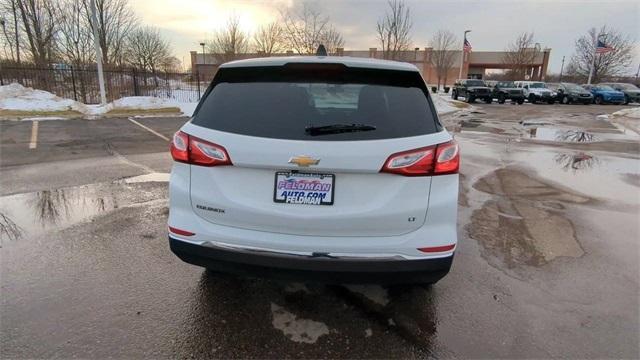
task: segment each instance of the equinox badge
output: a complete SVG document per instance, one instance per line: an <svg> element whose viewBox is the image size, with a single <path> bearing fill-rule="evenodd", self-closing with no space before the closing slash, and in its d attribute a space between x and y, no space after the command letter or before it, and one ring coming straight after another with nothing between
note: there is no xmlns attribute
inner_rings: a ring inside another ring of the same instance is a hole
<svg viewBox="0 0 640 360"><path fill-rule="evenodd" d="M303 156L295 156L290 158L288 162L288 163L293 164L295 164L301 167L307 167L311 165L317 165L320 161L320 159L315 159L305 155L301 155Z"/></svg>

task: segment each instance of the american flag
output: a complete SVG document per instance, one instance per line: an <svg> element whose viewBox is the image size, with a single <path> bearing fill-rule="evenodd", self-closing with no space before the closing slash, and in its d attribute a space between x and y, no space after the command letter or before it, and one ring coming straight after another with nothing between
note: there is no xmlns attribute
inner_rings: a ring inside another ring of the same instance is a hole
<svg viewBox="0 0 640 360"><path fill-rule="evenodd" d="M614 51L614 48L610 46L599 40L597 40L597 44L596 51L597 54L602 54Z"/></svg>
<svg viewBox="0 0 640 360"><path fill-rule="evenodd" d="M467 39L466 38L464 39L463 48L464 52L471 52L472 48L472 47Z"/></svg>

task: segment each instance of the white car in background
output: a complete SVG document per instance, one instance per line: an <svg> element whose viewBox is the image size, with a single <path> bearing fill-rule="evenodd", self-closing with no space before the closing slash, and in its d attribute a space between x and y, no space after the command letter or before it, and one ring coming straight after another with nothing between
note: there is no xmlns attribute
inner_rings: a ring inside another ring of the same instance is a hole
<svg viewBox="0 0 640 360"><path fill-rule="evenodd" d="M546 87L546 83L538 81L516 81L515 83L518 88L522 88L526 99L531 103L535 104L537 102L545 102L549 104L554 104L557 96L556 92Z"/></svg>
<svg viewBox="0 0 640 360"><path fill-rule="evenodd" d="M216 271L342 283L435 283L449 272L457 242L457 213L459 153L458 145L440 123L426 86L416 67L408 63L344 57L309 56L305 57L276 57L235 61L222 65L191 118L174 136L170 151L174 160L170 183L169 239L171 250L184 261Z"/></svg>

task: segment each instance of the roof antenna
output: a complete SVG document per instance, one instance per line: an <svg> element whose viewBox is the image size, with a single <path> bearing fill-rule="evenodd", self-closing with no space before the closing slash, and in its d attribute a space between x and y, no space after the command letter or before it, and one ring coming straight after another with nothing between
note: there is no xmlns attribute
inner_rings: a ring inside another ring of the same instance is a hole
<svg viewBox="0 0 640 360"><path fill-rule="evenodd" d="M324 45L322 44L320 44L317 50L316 55L317 56L327 56L327 51Z"/></svg>

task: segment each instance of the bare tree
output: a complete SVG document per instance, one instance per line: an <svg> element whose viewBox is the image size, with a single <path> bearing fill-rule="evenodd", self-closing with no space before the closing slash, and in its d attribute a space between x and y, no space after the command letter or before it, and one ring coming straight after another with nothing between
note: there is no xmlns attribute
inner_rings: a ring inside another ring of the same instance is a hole
<svg viewBox="0 0 640 360"><path fill-rule="evenodd" d="M575 43L575 52L568 67L569 74L578 76L585 79L588 77L594 58L596 35L607 45L615 49L610 52L602 54L596 54L595 63L592 82L596 83L610 77L619 75L626 70L633 60L633 50L636 44L629 35L625 35L615 29L603 25L600 29L592 28L584 35L578 38Z"/></svg>
<svg viewBox="0 0 640 360"><path fill-rule="evenodd" d="M169 44L162 38L157 28L148 26L139 28L130 33L127 39L127 46L125 51L126 57L133 66L144 70L148 70L155 74L158 69L165 64L170 56Z"/></svg>
<svg viewBox="0 0 640 360"><path fill-rule="evenodd" d="M508 77L513 80L523 79L527 71L527 64L530 64L534 62L535 58L539 53L534 46L534 33L524 32L519 34L513 42L509 44L505 50L505 54L503 58L503 62L509 69L507 73Z"/></svg>
<svg viewBox="0 0 640 360"><path fill-rule="evenodd" d="M61 19L59 26L59 37L58 35L59 53L61 59L77 68L85 66L94 61L95 57L95 52L90 25L84 11L83 4L75 0L60 0L58 7Z"/></svg>
<svg viewBox="0 0 640 360"><path fill-rule="evenodd" d="M53 0L16 0L19 15L21 20L22 30L26 36L28 41L28 50L35 65L45 67L52 63L56 50L56 36L60 18Z"/></svg>
<svg viewBox="0 0 640 360"><path fill-rule="evenodd" d="M253 46L256 51L262 53L266 56L271 56L272 54L284 52L286 49L286 40L283 27L278 22L273 22L271 23L260 27L254 35L253 40Z"/></svg>
<svg viewBox="0 0 640 360"><path fill-rule="evenodd" d="M129 5L128 0L95 0L99 43L103 58L104 64L119 65L124 64L125 60L123 56L124 49L128 35L138 27L138 20L135 14ZM91 15L90 0L76 0L83 2L84 10L92 31L94 26L90 20Z"/></svg>
<svg viewBox="0 0 640 360"><path fill-rule="evenodd" d="M320 10L305 2L302 7L297 9L289 9L281 11L282 22L288 46L299 54L314 54L320 44L324 44L329 53L335 53L336 49L344 46L344 41L341 34L331 25L329 17L322 14Z"/></svg>
<svg viewBox="0 0 640 360"><path fill-rule="evenodd" d="M383 51L383 55L385 59L399 59L403 51L409 50L411 43L411 38L410 34L413 23L411 17L409 8L402 0L391 0L388 2L389 8L383 19L378 20L376 29L378 40L379 40Z"/></svg>
<svg viewBox="0 0 640 360"><path fill-rule="evenodd" d="M229 18L225 27L214 32L212 40L209 43L209 51L215 54L220 54L224 62L233 60L237 58L239 54L248 53L250 36L240 28L240 22L238 17L234 16Z"/></svg>
<svg viewBox="0 0 640 360"><path fill-rule="evenodd" d="M17 0L0 0L0 21L0 25L2 28L2 34L1 39L4 57L19 64L21 60L20 57L20 35L19 18Z"/></svg>
<svg viewBox="0 0 640 360"><path fill-rule="evenodd" d="M453 65L456 53L454 50L457 40L455 35L451 31L445 30L438 30L434 35L431 42L433 49L431 57L431 62L435 69L438 81L438 89L440 86L442 78L444 80L442 84L446 85L447 81L447 76L449 71Z"/></svg>
<svg viewBox="0 0 640 360"><path fill-rule="evenodd" d="M326 49L328 54L337 54L337 50L344 47L344 40L341 33L335 29L330 24L327 29L321 35L320 39L320 43L324 45Z"/></svg>

